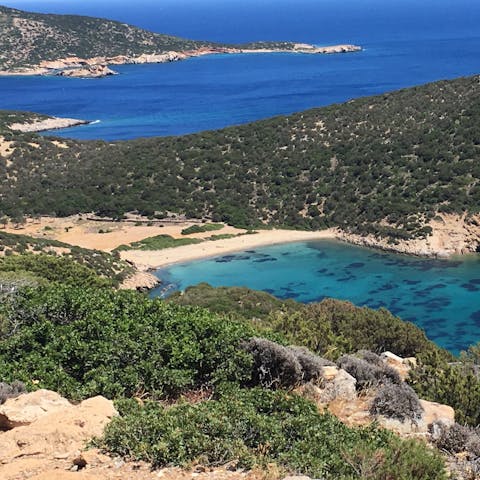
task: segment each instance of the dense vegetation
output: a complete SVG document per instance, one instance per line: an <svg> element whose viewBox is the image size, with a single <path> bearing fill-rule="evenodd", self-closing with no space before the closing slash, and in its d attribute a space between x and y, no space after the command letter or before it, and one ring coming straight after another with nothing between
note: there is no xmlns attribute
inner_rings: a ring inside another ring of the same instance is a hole
<svg viewBox="0 0 480 480"><path fill-rule="evenodd" d="M111 143L62 140L70 148L60 148L49 139L31 135L4 134L15 141L15 151L0 163L2 207L9 216L17 212L64 215L93 211L106 216L119 217L129 210L146 214L177 212L192 218L209 218L242 226L270 225L300 228L319 228L337 226L362 233L372 232L398 238L429 234L425 223L439 212L477 213L480 203L480 170L478 136L480 121L480 92L478 76L441 82L259 122L247 125L180 137L153 138Z"/></svg>
<svg viewBox="0 0 480 480"><path fill-rule="evenodd" d="M462 356L461 361L452 363L435 356L425 359L413 373L410 382L419 395L423 398L452 406L455 410L457 422L475 427L480 426L480 376L479 372L480 358L480 350L478 345L470 348L467 353Z"/></svg>
<svg viewBox="0 0 480 480"><path fill-rule="evenodd" d="M82 58L126 56L135 56L173 51L193 50L203 47L227 46L211 42L190 40L163 34L155 33L120 22L99 18L74 15L39 14L0 6L0 71L20 67L37 65L44 60L54 60L74 56ZM252 49L271 48L294 49L294 44L289 42L254 42L237 46Z"/></svg>
<svg viewBox="0 0 480 480"><path fill-rule="evenodd" d="M203 464L216 466L231 462L239 468L266 467L273 464L283 470L298 472L317 478L328 480L370 479L375 480L397 479L438 480L446 478L440 457L416 441L402 441L393 434L373 428L348 428L330 414L321 414L313 404L295 395L259 389L245 390L233 389L217 396L215 399L195 405L183 404L169 408L151 402L141 409L135 401L123 405L123 416L114 420L107 428L103 444L111 452L128 458L145 460L158 467L173 465L189 466L193 459Z"/></svg>
<svg viewBox="0 0 480 480"><path fill-rule="evenodd" d="M0 231L0 251L4 256L0 261L0 272L26 272L50 281L55 281L75 285L106 285L117 286L134 271L133 267L120 259L118 255L71 245L58 241L45 238L38 238L25 235L15 234Z"/></svg>
<svg viewBox="0 0 480 480"><path fill-rule="evenodd" d="M53 60L73 56L84 58L90 58L99 56L138 55L145 53L160 53L166 51L176 51L192 49L212 44L208 42L198 42L161 34L154 33L119 22L97 18L74 15L61 15L32 13L0 6L0 68L5 69L38 64L41 60Z"/></svg>
<svg viewBox="0 0 480 480"><path fill-rule="evenodd" d="M98 394L118 399L122 416L114 420L99 443L108 451L126 458L144 459L156 466L190 464L194 462L217 465L232 461L239 467L266 467L273 462L280 469L330 478L363 479L364 472L374 469L369 478L381 480L388 478L445 479L443 463L438 455L420 443L403 440L378 428L354 429L346 427L332 416L319 413L315 405L295 394L275 389L291 387L312 377L299 376L295 383L284 382L289 369L278 369L278 361L301 361L304 369L323 363L320 358L304 349L289 349L271 341L256 338L258 331L251 322L230 319L197 307L177 306L133 292L117 292L111 289L67 286L57 284L24 289L3 299L0 311L0 379L8 389L21 379L29 389L42 387L56 390L72 399L79 399ZM271 368L284 380L259 388L258 372ZM253 352L247 345L263 348L264 358L258 366ZM171 406L152 400L165 399L174 401L183 395L184 400ZM128 401L133 395L147 401ZM282 343L281 333L272 336Z"/></svg>
<svg viewBox="0 0 480 480"><path fill-rule="evenodd" d="M324 357L335 359L342 354L364 349L379 353L389 350L405 357L417 355L422 357L434 354L451 361L451 356L445 351L439 348L425 336L424 332L412 323L403 321L385 309L373 310L366 307L357 307L349 302L331 299L326 299L319 303L304 304L291 300L280 300L265 292L255 291L241 287L226 287L214 288L206 283L187 288L184 292L173 294L167 301L178 304L201 306L215 312L225 314L235 319L250 320L258 328L278 333L285 337L290 343L304 346Z"/></svg>
<svg viewBox="0 0 480 480"><path fill-rule="evenodd" d="M176 239L168 235L162 235L164 234L146 238L140 241L134 242L130 244L126 245L121 245L115 249L117 251L128 250L132 249L137 250L160 250L166 248L170 248L187 245L201 243L202 241L201 239L189 238L180 238Z"/></svg>

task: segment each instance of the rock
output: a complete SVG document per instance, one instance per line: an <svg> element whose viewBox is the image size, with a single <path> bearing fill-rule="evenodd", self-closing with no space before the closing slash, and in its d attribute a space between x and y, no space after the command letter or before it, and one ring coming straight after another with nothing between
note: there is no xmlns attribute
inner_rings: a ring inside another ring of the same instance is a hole
<svg viewBox="0 0 480 480"><path fill-rule="evenodd" d="M455 414L454 409L450 406L428 401L424 400L420 400L420 404L424 410L423 420L427 427L431 425L435 422L441 422L446 425L453 425L455 422Z"/></svg>
<svg viewBox="0 0 480 480"><path fill-rule="evenodd" d="M310 398L317 403L326 404L336 400L343 400L350 401L356 398L356 379L345 371L335 366L323 366L322 384L319 386L308 383L298 389L298 393Z"/></svg>
<svg viewBox="0 0 480 480"><path fill-rule="evenodd" d="M14 428L31 424L43 416L47 415L71 406L70 402L54 392L42 389L31 393L21 395L15 398L9 399L0 407L0 430L10 430Z"/></svg>
<svg viewBox="0 0 480 480"><path fill-rule="evenodd" d="M44 472L40 474L29 478L29 480L103 480L103 476L89 474L81 472L70 472L55 470L50 470Z"/></svg>
<svg viewBox="0 0 480 480"><path fill-rule="evenodd" d="M420 400L420 403L424 411L422 418L417 421L406 420L402 422L399 420L382 416L377 416L376 419L381 426L387 429L395 432L401 435L408 435L417 434L426 435L432 431L432 424L439 422L445 425L452 425L455 423L454 416L454 409L448 405L444 405L424 400Z"/></svg>
<svg viewBox="0 0 480 480"><path fill-rule="evenodd" d="M404 359L392 353L392 352L387 351L383 353L382 352L381 357L385 363L397 371L403 381L406 379L411 369L411 364Z"/></svg>
<svg viewBox="0 0 480 480"><path fill-rule="evenodd" d="M107 76L116 75L117 73L105 65L89 65L84 67L78 68L70 68L63 70L61 70L55 75L59 76L75 78L99 78Z"/></svg>
<svg viewBox="0 0 480 480"><path fill-rule="evenodd" d="M351 400L355 399L357 395L356 390L356 379L344 370L337 367L324 367L324 376L325 380L323 386L321 400L326 403L336 399Z"/></svg>
<svg viewBox="0 0 480 480"><path fill-rule="evenodd" d="M311 478L307 476L301 475L297 475L299 476L287 476L282 480L311 480Z"/></svg>
<svg viewBox="0 0 480 480"><path fill-rule="evenodd" d="M39 455L54 458L60 456L73 459L77 457L87 441L94 437L102 434L104 428L117 413L112 402L99 396L84 401L77 405L70 405L62 409L58 409L51 413L45 414L29 425L18 427L0 435L0 463L7 463L22 457Z"/></svg>

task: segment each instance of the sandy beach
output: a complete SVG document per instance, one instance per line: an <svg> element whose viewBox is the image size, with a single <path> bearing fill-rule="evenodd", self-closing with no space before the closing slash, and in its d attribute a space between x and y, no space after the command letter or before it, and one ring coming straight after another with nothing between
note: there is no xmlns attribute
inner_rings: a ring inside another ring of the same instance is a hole
<svg viewBox="0 0 480 480"><path fill-rule="evenodd" d="M233 252L246 250L263 246L293 242L326 239L333 239L337 238L337 231L334 229L313 232L309 231L277 230L262 230L255 234L244 235L224 240L210 241L193 245L189 245L155 251L149 251L131 250L121 252L121 257L135 264L139 269L146 270L150 270L160 268L172 264L185 262L205 258L224 255Z"/></svg>

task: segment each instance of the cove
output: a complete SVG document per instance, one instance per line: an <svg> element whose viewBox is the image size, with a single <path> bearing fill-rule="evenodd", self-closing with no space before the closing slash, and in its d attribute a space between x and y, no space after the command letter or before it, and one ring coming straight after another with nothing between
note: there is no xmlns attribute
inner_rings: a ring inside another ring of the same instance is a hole
<svg viewBox="0 0 480 480"><path fill-rule="evenodd" d="M291 298L304 303L319 301L327 296L347 300L357 305L375 308L385 307L404 320L411 321L426 331L428 337L439 345L456 354L480 340L480 256L475 256L450 260L426 259L387 253L334 241L323 241L292 243L266 247L188 263L172 265L155 273L163 282L160 287L152 292L152 296L164 296L202 282L206 282L214 286L243 286L268 292L280 298Z"/></svg>

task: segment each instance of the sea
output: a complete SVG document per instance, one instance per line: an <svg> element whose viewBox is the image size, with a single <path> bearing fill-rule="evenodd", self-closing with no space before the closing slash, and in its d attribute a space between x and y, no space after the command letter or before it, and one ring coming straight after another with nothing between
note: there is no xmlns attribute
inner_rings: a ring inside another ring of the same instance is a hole
<svg viewBox="0 0 480 480"><path fill-rule="evenodd" d="M115 66L120 75L97 80L37 77L0 77L0 108L31 111L95 121L91 125L56 131L56 135L82 139L121 140L140 137L179 135L230 126L429 82L480 73L480 2L476 0L309 0L139 0L133 2L121 0L4 0L3 4L17 8L54 13L71 13L112 18L156 31L190 38L232 43L262 40L284 40L324 45L350 43L362 46L362 52L337 55L266 54L244 55L217 55L168 64ZM201 282L217 285L242 285L305 302L317 301L329 296L376 308L384 307L424 328L430 339L456 353L480 340L480 261L478 256L452 260L428 260L384 253L333 242L323 241L281 245L173 266L157 273L166 283L153 295L161 295L179 289Z"/></svg>
<svg viewBox="0 0 480 480"><path fill-rule="evenodd" d="M256 120L438 80L480 73L480 2L476 0L257 0L87 0L2 0L5 5L23 9L55 13L71 13L112 18L156 31L191 38L233 43L260 40L285 40L323 45L350 43L363 47L363 52L335 55L265 54L245 55L219 55L166 64L114 67L120 75L99 80L29 77L0 78L0 108L27 110L94 121L94 124L61 131L58 135L76 138L113 140L160 135L177 135L250 122Z"/></svg>

